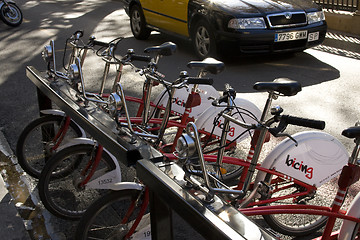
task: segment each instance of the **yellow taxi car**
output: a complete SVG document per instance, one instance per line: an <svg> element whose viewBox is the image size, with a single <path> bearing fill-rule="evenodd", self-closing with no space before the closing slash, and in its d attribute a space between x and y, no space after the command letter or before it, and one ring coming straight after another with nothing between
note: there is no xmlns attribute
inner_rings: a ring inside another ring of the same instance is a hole
<svg viewBox="0 0 360 240"><path fill-rule="evenodd" d="M129 15L132 33L136 39L147 39L153 30L186 38L192 41L195 52L199 58L213 57L219 52L226 47L241 53L264 53L291 52L300 51L320 44L324 41L327 28L324 14L321 8L311 0L184 0L123 0L125 11Z"/></svg>

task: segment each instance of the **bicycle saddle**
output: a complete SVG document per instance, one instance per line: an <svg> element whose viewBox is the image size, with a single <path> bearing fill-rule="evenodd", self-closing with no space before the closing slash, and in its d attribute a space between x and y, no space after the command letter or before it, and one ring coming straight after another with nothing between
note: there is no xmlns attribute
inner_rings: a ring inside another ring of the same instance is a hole
<svg viewBox="0 0 360 240"><path fill-rule="evenodd" d="M297 93L301 91L301 84L298 82L290 79L284 78L279 78L277 79L276 79L272 82L259 82L255 83L253 87L255 90L262 91L274 91L282 94L286 96L293 96L297 94Z"/></svg>
<svg viewBox="0 0 360 240"><path fill-rule="evenodd" d="M170 42L166 42L158 46L154 46L146 48L144 51L146 53L152 53L154 52L160 55L165 56L169 56L176 52L177 45L174 43Z"/></svg>
<svg viewBox="0 0 360 240"><path fill-rule="evenodd" d="M187 64L188 67L192 69L197 68L203 69L213 74L217 74L223 71L225 67L225 65L224 63L213 58L207 58L202 61L192 61Z"/></svg>
<svg viewBox="0 0 360 240"><path fill-rule="evenodd" d="M342 131L342 135L348 138L356 138L360 137L360 126L355 126L348 128Z"/></svg>

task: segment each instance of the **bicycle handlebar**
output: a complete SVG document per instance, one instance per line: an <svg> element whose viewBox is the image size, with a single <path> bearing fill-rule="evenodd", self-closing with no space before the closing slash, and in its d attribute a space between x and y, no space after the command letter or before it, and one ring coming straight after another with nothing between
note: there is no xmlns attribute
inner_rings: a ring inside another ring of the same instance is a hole
<svg viewBox="0 0 360 240"><path fill-rule="evenodd" d="M91 41L94 46L109 47L110 44L105 42L98 41L94 39L94 40Z"/></svg>
<svg viewBox="0 0 360 240"><path fill-rule="evenodd" d="M270 124L275 122L273 121L280 121L277 127L271 128L268 129L270 133L276 136L281 132L285 130L288 124L299 126L307 127L315 129L323 130L325 127L325 122L320 120L316 120L303 118L292 116L287 115L283 115L281 116L276 116L275 119L269 120L267 125L272 125ZM248 124L244 122L240 121L225 113L220 114L226 119L238 125L247 129L257 128L255 124ZM214 102L217 101L216 99Z"/></svg>
<svg viewBox="0 0 360 240"><path fill-rule="evenodd" d="M152 57L150 56L143 55L131 54L130 57L129 61L137 61L150 62L152 59Z"/></svg>
<svg viewBox="0 0 360 240"><path fill-rule="evenodd" d="M269 128L269 132L274 136L278 136L279 133L284 131L286 128L288 124L305 127L322 130L325 128L325 123L324 121L309 119L297 117L287 115L283 115L281 116L277 116L272 120L270 120L270 124L274 122L274 120L279 122L278 126L273 128Z"/></svg>
<svg viewBox="0 0 360 240"><path fill-rule="evenodd" d="M188 77L187 79L187 83L190 84L198 84L211 85L213 84L213 80L212 78L208 78L192 77Z"/></svg>
<svg viewBox="0 0 360 240"><path fill-rule="evenodd" d="M320 120L316 120L303 118L286 115L282 115L281 118L280 122L285 122L285 124L288 124L300 126L312 128L322 130L325 128L325 122Z"/></svg>

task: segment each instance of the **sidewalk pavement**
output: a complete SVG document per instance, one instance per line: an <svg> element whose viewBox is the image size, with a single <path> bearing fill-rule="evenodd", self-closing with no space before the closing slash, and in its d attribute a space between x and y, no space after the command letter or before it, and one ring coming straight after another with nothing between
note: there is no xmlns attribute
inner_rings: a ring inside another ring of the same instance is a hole
<svg viewBox="0 0 360 240"><path fill-rule="evenodd" d="M2 167L7 164L4 160L5 158L9 158L12 154L6 139L0 130L0 165L2 170L0 176L0 215L1 213L0 222L0 230L1 234L0 238L8 240L29 240L31 239L29 234L25 227L23 220L19 214L14 202L14 196L11 195L8 190L8 184L4 182L2 174L6 174Z"/></svg>
<svg viewBox="0 0 360 240"><path fill-rule="evenodd" d="M8 183L4 183L3 174L7 174L6 171L2 170L0 176L0 215L1 213L0 224L1 239L14 240L30 240L31 238L28 231L26 230L24 222L18 212L19 209L15 206L14 200L15 198L9 192L8 187L9 189ZM316 48L318 50L360 59L360 36L352 36L339 32L329 30L327 37L323 44ZM0 168L7 164L3 159L10 158L14 155L13 154L4 135L0 129Z"/></svg>
<svg viewBox="0 0 360 240"><path fill-rule="evenodd" d="M350 34L336 31L330 29L329 28L324 42L320 45L314 48L314 49L325 52L338 55L352 58L356 59L360 59L360 36Z"/></svg>

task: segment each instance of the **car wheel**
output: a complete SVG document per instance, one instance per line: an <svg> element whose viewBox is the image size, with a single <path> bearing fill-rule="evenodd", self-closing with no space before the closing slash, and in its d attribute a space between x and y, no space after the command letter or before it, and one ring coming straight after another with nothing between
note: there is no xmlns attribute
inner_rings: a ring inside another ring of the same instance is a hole
<svg viewBox="0 0 360 240"><path fill-rule="evenodd" d="M210 30L209 24L205 21L201 20L196 23L192 36L192 39L194 47L196 53L199 58L204 59L208 57L216 57L216 48L217 48L215 39L214 35Z"/></svg>
<svg viewBox="0 0 360 240"><path fill-rule="evenodd" d="M135 38L140 40L144 40L146 39L150 36L151 30L146 27L146 24L144 15L141 9L142 8L137 5L135 5L131 8L130 13L130 24L132 32Z"/></svg>

